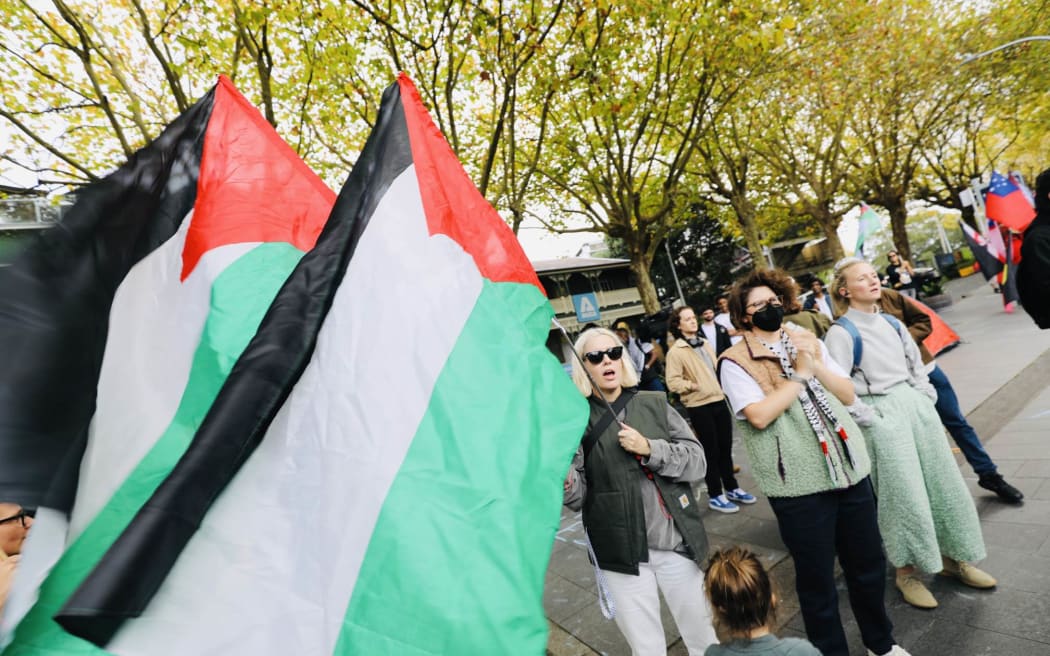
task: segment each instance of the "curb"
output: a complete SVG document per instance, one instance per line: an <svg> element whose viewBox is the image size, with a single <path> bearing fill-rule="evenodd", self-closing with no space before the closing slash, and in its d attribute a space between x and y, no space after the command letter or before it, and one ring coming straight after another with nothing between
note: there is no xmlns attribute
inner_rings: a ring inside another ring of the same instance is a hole
<svg viewBox="0 0 1050 656"><path fill-rule="evenodd" d="M1047 372L1050 372L1050 350L1046 350L1016 375L978 405L966 417L983 443L989 442L1005 426L1023 410L1046 386Z"/></svg>

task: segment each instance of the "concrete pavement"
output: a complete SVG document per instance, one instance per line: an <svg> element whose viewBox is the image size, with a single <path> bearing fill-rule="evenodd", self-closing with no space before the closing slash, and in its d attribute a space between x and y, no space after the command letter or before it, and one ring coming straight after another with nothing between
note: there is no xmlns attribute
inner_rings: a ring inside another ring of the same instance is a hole
<svg viewBox="0 0 1050 656"><path fill-rule="evenodd" d="M960 467L974 494L989 554L981 566L1000 580L994 591L975 591L950 580L933 577L929 587L941 604L935 611L921 611L905 604L887 576L887 600L897 639L916 656L984 654L1050 656L1050 532L1050 338L1050 331L1040 331L1022 309L1011 315L1004 313L1001 300L977 275L947 285L956 302L938 312L961 337L962 343L937 359L954 384L962 406L1003 475L1026 494L1024 506L1008 506L976 485L976 477L959 455ZM605 620L598 609L593 569L587 559L578 514L565 509L547 575L544 603L551 631L547 652L554 655L630 654L613 622ZM779 587L778 634L804 636L795 593L792 562L783 545L768 500L763 499L731 516L703 510L712 547L743 542L760 555ZM853 654L865 654L845 596L845 587L840 585L842 615ZM686 654L671 619L663 609L670 655ZM744 448L734 450L741 467L740 484L757 494Z"/></svg>

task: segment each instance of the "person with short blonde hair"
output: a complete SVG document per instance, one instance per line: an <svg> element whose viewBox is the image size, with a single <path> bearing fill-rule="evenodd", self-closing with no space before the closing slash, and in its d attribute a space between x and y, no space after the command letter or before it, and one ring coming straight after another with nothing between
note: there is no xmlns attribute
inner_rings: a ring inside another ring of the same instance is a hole
<svg viewBox="0 0 1050 656"><path fill-rule="evenodd" d="M601 327L581 333L574 346L578 358L573 360L573 380L590 405L590 419L564 485L564 503L574 510L582 510L582 519L601 575L598 582L607 584L615 609L615 622L635 655L666 655L665 636L660 615L659 592L663 595L691 656L698 656L716 640L707 606L699 592L704 585L700 564L707 556L707 537L691 484L703 476L706 465L703 450L680 415L669 405L663 392L636 391L637 375L617 335Z"/></svg>

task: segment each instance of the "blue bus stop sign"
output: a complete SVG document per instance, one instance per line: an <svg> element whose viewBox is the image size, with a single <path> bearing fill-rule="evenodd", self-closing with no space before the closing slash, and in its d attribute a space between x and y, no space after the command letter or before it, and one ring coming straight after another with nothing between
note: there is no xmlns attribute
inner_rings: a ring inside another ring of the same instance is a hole
<svg viewBox="0 0 1050 656"><path fill-rule="evenodd" d="M589 322L598 321L600 318L599 305L595 293L589 292L587 293L576 294L572 296L573 303L576 313L576 318L579 323L583 324Z"/></svg>

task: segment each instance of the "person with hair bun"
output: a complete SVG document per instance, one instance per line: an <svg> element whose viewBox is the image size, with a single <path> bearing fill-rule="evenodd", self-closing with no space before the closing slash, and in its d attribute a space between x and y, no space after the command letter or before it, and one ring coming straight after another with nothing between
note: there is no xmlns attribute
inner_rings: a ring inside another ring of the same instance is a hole
<svg viewBox="0 0 1050 656"><path fill-rule="evenodd" d="M768 574L755 554L739 545L712 554L705 578L706 595L717 625L731 642L709 646L704 656L762 655L769 656L821 656L821 652L806 640L797 638L780 639L771 632L775 620L777 600Z"/></svg>

